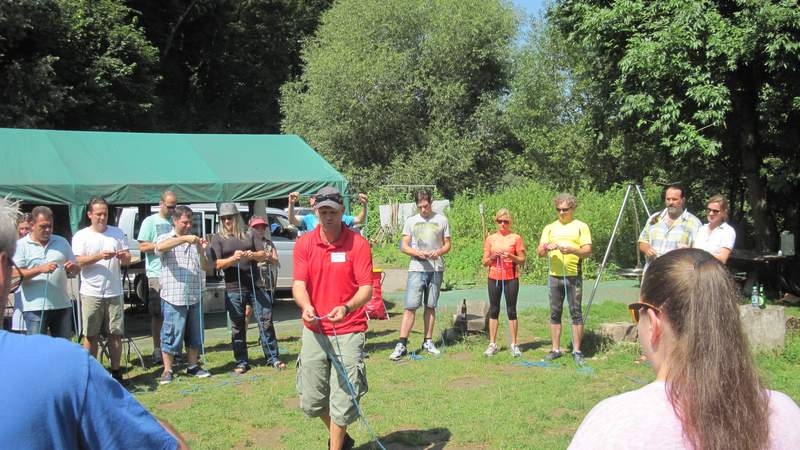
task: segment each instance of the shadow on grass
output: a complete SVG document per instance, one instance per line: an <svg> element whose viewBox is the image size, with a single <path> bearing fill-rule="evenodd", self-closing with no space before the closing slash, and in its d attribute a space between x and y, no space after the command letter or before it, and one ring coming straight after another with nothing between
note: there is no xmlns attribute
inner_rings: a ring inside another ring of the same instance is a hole
<svg viewBox="0 0 800 450"><path fill-rule="evenodd" d="M604 352L611 346L614 344L613 340L606 335L597 333L596 330L585 330L581 343L581 349L583 354L588 357L591 357L598 353Z"/></svg>
<svg viewBox="0 0 800 450"><path fill-rule="evenodd" d="M427 430L402 430L393 432L379 438L382 444L389 450L409 450L416 449L439 450L444 449L446 445L450 440L452 435L448 428L434 428ZM355 448L358 450L366 450L379 448L374 442L370 442Z"/></svg>

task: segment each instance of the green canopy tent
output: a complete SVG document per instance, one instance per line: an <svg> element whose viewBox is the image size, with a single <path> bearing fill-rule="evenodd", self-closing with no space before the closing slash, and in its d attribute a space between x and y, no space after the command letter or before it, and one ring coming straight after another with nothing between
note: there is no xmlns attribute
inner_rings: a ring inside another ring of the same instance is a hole
<svg viewBox="0 0 800 450"><path fill-rule="evenodd" d="M92 196L102 196L111 204L157 204L162 192L169 189L175 192L181 203L265 200L275 198L285 198L291 191L314 192L324 186L336 186L342 193L347 193L347 180L297 135L174 134L6 129L0 128L0 194L32 204L57 204L69 206L71 228L74 233L85 213L86 204Z"/></svg>

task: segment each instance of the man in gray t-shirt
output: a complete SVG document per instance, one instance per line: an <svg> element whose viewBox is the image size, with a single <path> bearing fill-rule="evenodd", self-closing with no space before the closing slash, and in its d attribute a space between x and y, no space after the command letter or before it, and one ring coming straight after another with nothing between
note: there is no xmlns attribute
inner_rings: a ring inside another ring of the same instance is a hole
<svg viewBox="0 0 800 450"><path fill-rule="evenodd" d="M397 361L407 353L408 337L415 321L416 310L424 303L424 325L425 337L422 348L435 356L440 353L433 343L432 338L435 319L435 310L443 277L444 263L442 256L450 250L451 246L449 224L446 217L433 211L431 195L428 191L418 191L415 196L416 204L419 210L418 214L407 219L404 225L401 247L401 251L411 257L407 283L404 310L399 339L394 351L390 354L390 359Z"/></svg>

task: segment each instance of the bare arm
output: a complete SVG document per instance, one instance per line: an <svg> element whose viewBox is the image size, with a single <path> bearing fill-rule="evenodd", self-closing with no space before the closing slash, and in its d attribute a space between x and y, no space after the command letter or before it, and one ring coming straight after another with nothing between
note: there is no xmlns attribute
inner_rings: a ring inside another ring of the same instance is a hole
<svg viewBox="0 0 800 450"><path fill-rule="evenodd" d="M155 244L153 242L145 241L138 241L139 243L139 248L140 252L145 253L150 253L154 252L155 248Z"/></svg>
<svg viewBox="0 0 800 450"><path fill-rule="evenodd" d="M406 254L412 257L423 259L427 257L424 253L418 250L411 247L411 236L407 235L404 235L401 240L401 251Z"/></svg>
<svg viewBox="0 0 800 450"><path fill-rule="evenodd" d="M359 201L362 205L362 209L358 215L354 217L354 222L353 220L354 225L363 224L366 218L368 200L367 195L363 193L358 193Z"/></svg>
<svg viewBox="0 0 800 450"><path fill-rule="evenodd" d="M655 258L657 255L650 245L650 244L644 241L639 241L638 244L639 249L642 253L651 258Z"/></svg>
<svg viewBox="0 0 800 450"><path fill-rule="evenodd" d="M315 324L317 320L315 317L317 313L311 304L310 297L308 293L305 281L299 280L294 280L293 283L292 290L294 301L301 310L301 316L304 321L311 325Z"/></svg>
<svg viewBox="0 0 800 450"><path fill-rule="evenodd" d="M562 254L573 254L581 258L586 258L591 254L592 248L591 244L586 244L579 247L564 246L558 247Z"/></svg>
<svg viewBox="0 0 800 450"><path fill-rule="evenodd" d="M719 253L720 254L715 256L721 263L726 264L726 263L732 252L732 250L727 248L721 248Z"/></svg>
<svg viewBox="0 0 800 450"><path fill-rule="evenodd" d="M290 223L297 227L299 227L301 223L295 214L294 209L294 205L297 201L299 197L299 192L293 192L289 194L288 201L288 219Z"/></svg>

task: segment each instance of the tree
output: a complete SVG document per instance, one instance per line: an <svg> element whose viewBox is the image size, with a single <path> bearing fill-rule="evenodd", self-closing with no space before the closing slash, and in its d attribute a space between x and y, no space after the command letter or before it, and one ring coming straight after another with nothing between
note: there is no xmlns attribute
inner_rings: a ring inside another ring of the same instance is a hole
<svg viewBox="0 0 800 450"><path fill-rule="evenodd" d="M774 249L776 244L776 219L792 223L797 233L797 202L770 205L769 198L795 198L799 191L797 156L800 119L800 9L795 1L752 1L625 0L613 2L580 0L569 0L556 3L550 15L571 43L583 52L585 64L580 75L590 86L594 101L589 104L593 130L599 135L607 131L622 137L626 153L637 152L653 155L654 165L675 178L699 179L705 188L726 189L735 200L744 191L751 214L756 247L761 250ZM774 171L782 173L779 177L767 176Z"/></svg>
<svg viewBox="0 0 800 450"><path fill-rule="evenodd" d="M158 59L157 53L144 36L132 12L119 1L109 0L88 1L78 0L14 0L0 3L0 75L4 82L0 88L0 125L10 127L40 127L70 129L104 129L127 130L148 127L155 101L154 91L158 76L155 70Z"/></svg>
<svg viewBox="0 0 800 450"><path fill-rule="evenodd" d="M500 101L505 92L510 63L510 43L516 32L517 20L513 9L501 1L415 0L343 0L327 11L316 34L303 48L304 73L282 88L283 131L300 135L347 174L361 180L369 178L367 185L399 183L416 184L436 184L446 195L476 186L491 186L504 172L508 140L501 118Z"/></svg>
<svg viewBox="0 0 800 450"><path fill-rule="evenodd" d="M157 92L163 101L159 114L159 130L190 132L279 132L281 118L279 100L280 87L290 78L300 74L300 47L303 40L315 30L319 15L332 4L332 0L172 0L157 2L146 0L130 0L128 4L142 13L142 22L149 37L160 50L163 79Z"/></svg>

